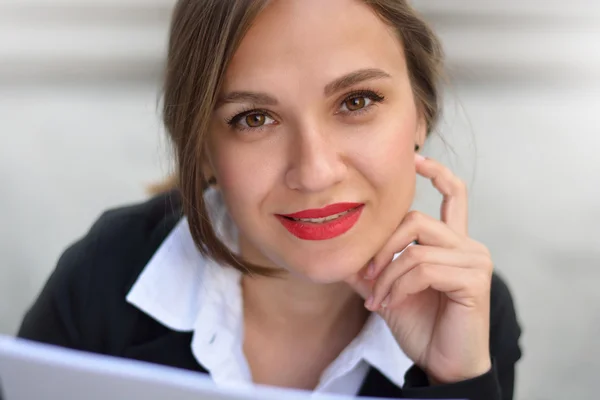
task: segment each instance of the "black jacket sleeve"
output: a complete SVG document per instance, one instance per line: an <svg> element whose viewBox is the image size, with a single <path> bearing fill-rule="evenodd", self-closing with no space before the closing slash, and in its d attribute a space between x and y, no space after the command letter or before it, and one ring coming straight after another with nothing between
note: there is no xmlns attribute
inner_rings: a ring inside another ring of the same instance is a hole
<svg viewBox="0 0 600 400"><path fill-rule="evenodd" d="M479 400L513 400L515 377L515 365L522 355L519 343L521 329L518 323L513 301L508 287L499 276L495 274L492 279L490 321L490 353L492 357L492 369L485 374L470 380L446 385L430 386L426 375L420 368L413 366L407 373L405 377L405 385L403 389L403 396L408 398L425 399L445 398L452 399Z"/></svg>
<svg viewBox="0 0 600 400"><path fill-rule="evenodd" d="M85 310L87 299L86 293L90 282L90 272L93 267L90 263L94 261L88 256L94 253L99 238L92 227L92 232L67 249L60 258L55 269L50 276L37 299L25 315L18 333L19 337L39 342L77 349L82 349L81 334L79 317Z"/></svg>

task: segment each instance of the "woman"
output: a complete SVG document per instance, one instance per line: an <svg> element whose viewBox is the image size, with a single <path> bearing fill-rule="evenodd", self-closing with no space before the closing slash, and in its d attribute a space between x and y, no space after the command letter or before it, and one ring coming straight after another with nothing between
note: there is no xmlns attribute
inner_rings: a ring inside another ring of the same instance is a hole
<svg viewBox="0 0 600 400"><path fill-rule="evenodd" d="M176 150L179 189L158 195L146 203L106 212L84 238L67 250L39 298L25 317L20 333L22 337L78 349L153 362L209 373L217 385L243 382L363 396L429 398L512 399L515 363L520 358L519 331L508 287L494 274L488 249L467 235L467 196L464 184L441 164L418 155L439 114L438 81L442 55L437 38L404 0L255 0L179 0L172 21L164 99L164 121ZM444 196L440 220L410 210L417 174L427 177Z"/></svg>

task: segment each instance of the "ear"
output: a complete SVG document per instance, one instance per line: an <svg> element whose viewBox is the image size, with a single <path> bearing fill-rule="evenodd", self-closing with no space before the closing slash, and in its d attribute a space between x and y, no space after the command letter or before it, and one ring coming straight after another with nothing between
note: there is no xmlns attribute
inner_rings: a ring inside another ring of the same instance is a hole
<svg viewBox="0 0 600 400"><path fill-rule="evenodd" d="M216 181L215 169L214 169L212 160L210 156L208 151L206 149L201 153L203 153L202 162L201 169L202 167L202 175L204 180L208 185L213 186Z"/></svg>
<svg viewBox="0 0 600 400"><path fill-rule="evenodd" d="M427 137L427 131L428 129L426 120L424 114L420 113L415 134L415 149L422 149L424 144Z"/></svg>
<svg viewBox="0 0 600 400"><path fill-rule="evenodd" d="M202 175L205 181L209 182L208 181L215 176L214 170L210 164L209 162L205 161L202 165Z"/></svg>

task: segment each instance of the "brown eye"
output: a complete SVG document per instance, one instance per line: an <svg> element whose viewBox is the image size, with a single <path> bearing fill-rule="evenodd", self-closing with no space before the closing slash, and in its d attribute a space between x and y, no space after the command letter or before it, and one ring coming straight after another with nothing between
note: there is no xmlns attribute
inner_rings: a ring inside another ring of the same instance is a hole
<svg viewBox="0 0 600 400"><path fill-rule="evenodd" d="M278 123L273 118L269 116L269 112L263 110L255 109L240 113L231 118L226 120L226 123L236 130L245 130L249 129L254 130L258 130L272 125L276 125Z"/></svg>
<svg viewBox="0 0 600 400"><path fill-rule="evenodd" d="M259 127L265 124L266 120L266 116L264 114L254 113L255 114L250 114L245 117L245 122L248 127L254 128Z"/></svg>
<svg viewBox="0 0 600 400"><path fill-rule="evenodd" d="M345 108L349 111L356 111L365 108L368 104L369 99L363 96L356 96L358 97L353 97L346 100L344 103Z"/></svg>
<svg viewBox="0 0 600 400"><path fill-rule="evenodd" d="M382 103L385 99L383 95L370 90L361 90L348 94L347 96L342 102L338 111L340 113L346 115L359 115L371 109L372 106L378 103Z"/></svg>

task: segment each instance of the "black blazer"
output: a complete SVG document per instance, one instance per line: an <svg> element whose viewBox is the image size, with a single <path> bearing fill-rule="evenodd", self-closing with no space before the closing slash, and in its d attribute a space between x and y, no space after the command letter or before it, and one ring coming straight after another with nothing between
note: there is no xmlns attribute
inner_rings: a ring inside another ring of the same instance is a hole
<svg viewBox="0 0 600 400"><path fill-rule="evenodd" d="M153 198L146 202L105 212L86 235L65 251L38 298L25 316L18 334L22 338L80 350L161 364L206 373L205 369L193 357L190 345L192 332L178 332L168 329L125 301L126 295L151 257L182 216L181 200L178 192L171 192ZM480 400L512 400L515 372L515 364L522 354L518 342L521 333L509 291L504 282L495 274L492 282L491 301L491 329L490 348L493 359L493 369L486 374L471 380L449 385L430 387L425 373L414 365L407 373L404 388L396 387L374 368L370 370L360 390L359 396L402 398L450 398Z"/></svg>

